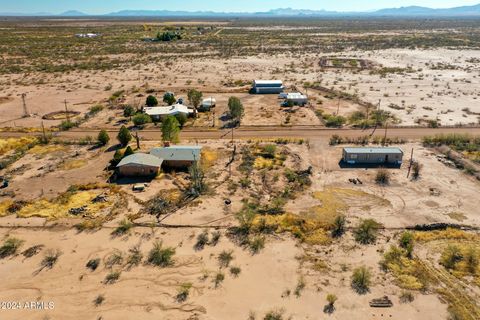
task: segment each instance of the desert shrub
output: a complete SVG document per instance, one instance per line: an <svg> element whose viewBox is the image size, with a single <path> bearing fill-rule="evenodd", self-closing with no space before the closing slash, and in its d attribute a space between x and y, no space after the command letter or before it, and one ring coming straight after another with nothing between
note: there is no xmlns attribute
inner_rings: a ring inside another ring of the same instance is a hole
<svg viewBox="0 0 480 320"><path fill-rule="evenodd" d="M412 164L412 178L415 180L419 179L420 175L421 168L421 164L417 161L414 161Z"/></svg>
<svg viewBox="0 0 480 320"><path fill-rule="evenodd" d="M117 227L116 227L112 233L112 235L117 236L121 236L127 234L129 231L133 226L132 222L127 219L123 219L123 221L122 219Z"/></svg>
<svg viewBox="0 0 480 320"><path fill-rule="evenodd" d="M302 275L298 280L297 284L295 288L294 293L297 298L301 296L302 293L306 286L306 283Z"/></svg>
<svg viewBox="0 0 480 320"><path fill-rule="evenodd" d="M445 249L442 254L440 260L440 264L442 265L447 269L455 269L456 264L464 259L463 258L461 251L459 247L455 245L450 245L445 248Z"/></svg>
<svg viewBox="0 0 480 320"><path fill-rule="evenodd" d="M216 246L220 240L221 236L221 232L220 231L216 231L211 234L212 237L209 243L209 245L214 246Z"/></svg>
<svg viewBox="0 0 480 320"><path fill-rule="evenodd" d="M376 174L375 178L375 182L380 185L388 185L390 181L390 172L385 169L379 169Z"/></svg>
<svg viewBox="0 0 480 320"><path fill-rule="evenodd" d="M131 268L139 265L141 262L143 258L143 255L138 245L129 249L129 255L127 259L127 264L128 268Z"/></svg>
<svg viewBox="0 0 480 320"><path fill-rule="evenodd" d="M214 282L215 288L218 288L223 281L224 281L225 277L224 273L220 272L219 272L215 275Z"/></svg>
<svg viewBox="0 0 480 320"><path fill-rule="evenodd" d="M265 315L263 319L266 320L283 320L284 311L282 310L274 310L270 311Z"/></svg>
<svg viewBox="0 0 480 320"><path fill-rule="evenodd" d="M135 126L142 126L148 123L152 122L152 120L148 114L140 113L134 116L133 116L132 120Z"/></svg>
<svg viewBox="0 0 480 320"><path fill-rule="evenodd" d="M232 266L229 271L230 271L230 274L234 277L238 277L241 272L241 268L240 267Z"/></svg>
<svg viewBox="0 0 480 320"><path fill-rule="evenodd" d="M208 230L205 230L197 236L197 240L194 246L194 249L198 251L201 250L208 244L209 240Z"/></svg>
<svg viewBox="0 0 480 320"><path fill-rule="evenodd" d="M173 263L173 257L175 254L175 249L171 247L169 247L163 248L163 246L162 242L155 242L153 247L150 251L148 257L148 263L159 267L167 267L172 265Z"/></svg>
<svg viewBox="0 0 480 320"><path fill-rule="evenodd" d="M354 236L356 241L362 244L371 244L375 242L380 225L379 223L372 219L364 219L366 220L362 220L354 231Z"/></svg>
<svg viewBox="0 0 480 320"><path fill-rule="evenodd" d="M175 117L177 120L181 128L183 128L188 119L187 115L183 113L178 113Z"/></svg>
<svg viewBox="0 0 480 320"><path fill-rule="evenodd" d="M409 232L410 231L406 231L402 233L399 240L399 244L401 248L405 249L407 257L410 258L412 257L414 242L414 237L413 233Z"/></svg>
<svg viewBox="0 0 480 320"><path fill-rule="evenodd" d="M128 118L132 117L135 113L136 112L134 108L132 106L128 105L124 107L123 112L123 116L127 118L128 116Z"/></svg>
<svg viewBox="0 0 480 320"><path fill-rule="evenodd" d="M328 115L324 115L325 125L328 127L339 127L343 126L346 122L346 118L342 116Z"/></svg>
<svg viewBox="0 0 480 320"><path fill-rule="evenodd" d="M225 250L221 252L218 257L218 261L221 269L222 268L225 267L225 268L229 266L230 263L233 259L233 252L231 251L225 251Z"/></svg>
<svg viewBox="0 0 480 320"><path fill-rule="evenodd" d="M342 236L345 232L346 219L344 215L340 214L341 215L336 216L335 220L334 220L331 232L332 237L337 238Z"/></svg>
<svg viewBox="0 0 480 320"><path fill-rule="evenodd" d="M15 238L11 237L6 239L0 248L0 259L16 254L16 253L23 243L25 241Z"/></svg>
<svg viewBox="0 0 480 320"><path fill-rule="evenodd" d="M59 256L60 258L61 252L58 250L54 250L50 249L52 250L48 250L45 255L41 262L41 267L42 269L46 268L50 269L57 263Z"/></svg>
<svg viewBox="0 0 480 320"><path fill-rule="evenodd" d="M267 144L262 147L262 155L264 158L271 159L275 158L276 150L276 145L272 144Z"/></svg>
<svg viewBox="0 0 480 320"><path fill-rule="evenodd" d="M254 236L253 238L248 241L248 246L252 254L256 254L262 250L264 248L265 244L265 237L261 236Z"/></svg>
<svg viewBox="0 0 480 320"><path fill-rule="evenodd" d="M113 271L108 274L107 275L104 281L105 284L112 284L116 282L120 278L121 272L119 271Z"/></svg>
<svg viewBox="0 0 480 320"><path fill-rule="evenodd" d="M359 294L363 294L368 293L371 282L371 274L369 270L364 266L362 266L355 269L354 270L351 279L351 285L354 290Z"/></svg>
<svg viewBox="0 0 480 320"><path fill-rule="evenodd" d="M98 267L100 263L100 258L94 258L96 259L92 259L87 262L86 267L92 270L93 271L95 271Z"/></svg>
<svg viewBox="0 0 480 320"><path fill-rule="evenodd" d="M111 268L116 265L120 265L122 264L124 260L122 252L118 251L120 250L115 250L107 257L105 261L105 265L107 268Z"/></svg>
<svg viewBox="0 0 480 320"><path fill-rule="evenodd" d="M335 307L334 305L337 300L338 299L336 295L332 294L328 294L326 298L327 302L327 305L324 306L324 313L331 314L335 311Z"/></svg>
<svg viewBox="0 0 480 320"><path fill-rule="evenodd" d="M103 295L98 295L94 300L94 302L93 300L95 306L99 306L104 302L105 298Z"/></svg>
<svg viewBox="0 0 480 320"><path fill-rule="evenodd" d="M400 296L400 302L403 303L409 303L414 301L414 294L409 291L403 291Z"/></svg>
<svg viewBox="0 0 480 320"><path fill-rule="evenodd" d="M183 283L180 287L175 298L177 302L182 303L180 302L184 302L187 300L190 293L190 288L191 290L192 284L190 283Z"/></svg>

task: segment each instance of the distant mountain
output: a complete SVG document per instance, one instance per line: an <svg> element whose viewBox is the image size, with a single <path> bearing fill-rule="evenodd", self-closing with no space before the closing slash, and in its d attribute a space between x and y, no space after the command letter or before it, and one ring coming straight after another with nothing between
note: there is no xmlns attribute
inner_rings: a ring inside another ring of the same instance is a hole
<svg viewBox="0 0 480 320"><path fill-rule="evenodd" d="M60 14L59 15L59 16L76 17L84 16L88 16L89 15L80 11L74 10L68 10L70 11L66 11Z"/></svg>
<svg viewBox="0 0 480 320"><path fill-rule="evenodd" d="M436 9L419 6L413 6L394 8L388 8L370 12L364 12L360 11L354 12L346 12L318 10L283 8L274 9L264 12L225 12L203 11L180 11L158 10L124 10L113 12L97 16L118 17L201 17L299 17L340 17L344 16L373 17L391 16L408 17L465 17L480 16L480 4L476 5L464 6L442 9ZM0 16L55 16L48 13L22 14L20 13L0 13ZM88 16L88 14L75 10L70 10L56 16L75 17L84 16Z"/></svg>

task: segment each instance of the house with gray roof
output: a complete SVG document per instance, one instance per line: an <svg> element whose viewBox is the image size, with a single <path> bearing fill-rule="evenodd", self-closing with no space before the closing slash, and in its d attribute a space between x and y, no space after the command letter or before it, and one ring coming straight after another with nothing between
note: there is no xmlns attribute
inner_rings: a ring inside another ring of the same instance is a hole
<svg viewBox="0 0 480 320"><path fill-rule="evenodd" d="M342 159L344 163L351 164L360 164L379 165L383 164L388 165L401 165L403 160L403 152L400 148L394 147L347 147L343 149L343 154Z"/></svg>
<svg viewBox="0 0 480 320"><path fill-rule="evenodd" d="M136 153L131 155L124 157L116 167L120 175L124 176L133 177L140 176L144 177L151 176L156 176L159 172L163 162L161 158L148 154L142 153Z"/></svg>
<svg viewBox="0 0 480 320"><path fill-rule="evenodd" d="M180 146L176 145L174 146L167 146L154 148L150 151L150 155L152 155L163 160L163 165L166 167L176 168L187 167L191 166L194 162L199 161L201 157L201 146Z"/></svg>

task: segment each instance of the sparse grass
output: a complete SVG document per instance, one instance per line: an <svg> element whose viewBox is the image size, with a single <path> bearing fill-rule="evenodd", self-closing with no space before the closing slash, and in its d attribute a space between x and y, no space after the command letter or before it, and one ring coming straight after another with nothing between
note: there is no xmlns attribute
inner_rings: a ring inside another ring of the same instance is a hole
<svg viewBox="0 0 480 320"><path fill-rule="evenodd" d="M298 298L300 297L302 293L306 286L306 284L305 280L303 276L300 276L297 282L297 284L294 291L295 296Z"/></svg>
<svg viewBox="0 0 480 320"><path fill-rule="evenodd" d="M406 304L404 303L409 303L413 302L415 298L413 293L409 291L402 291L402 292L400 296L400 302Z"/></svg>
<svg viewBox="0 0 480 320"><path fill-rule="evenodd" d="M120 271L112 271L106 275L104 282L106 284L112 284L116 282L117 282L120 277L121 273Z"/></svg>
<svg viewBox="0 0 480 320"><path fill-rule="evenodd" d="M197 240L194 246L194 249L198 251L201 250L203 250L206 244L207 245L209 241L209 239L208 230L204 230L197 236Z"/></svg>
<svg viewBox="0 0 480 320"><path fill-rule="evenodd" d="M127 234L133 226L133 223L127 219L123 219L112 233L112 235L117 236L121 236Z"/></svg>
<svg viewBox="0 0 480 320"><path fill-rule="evenodd" d="M51 269L56 264L61 254L61 251L51 249L47 251L44 257L41 262L41 269L46 269L44 268Z"/></svg>
<svg viewBox="0 0 480 320"><path fill-rule="evenodd" d="M21 247L24 242L25 241L12 237L6 239L0 248L0 259L7 258L5 257L11 256L17 253L18 249Z"/></svg>
<svg viewBox="0 0 480 320"><path fill-rule="evenodd" d="M375 181L376 183L380 185L386 185L390 184L391 175L390 172L385 169L380 169L376 172Z"/></svg>
<svg viewBox="0 0 480 320"><path fill-rule="evenodd" d="M221 232L219 231L214 231L216 232L212 232L211 237L212 235L211 241L210 239L209 245L214 246L216 246L220 240L221 236Z"/></svg>
<svg viewBox="0 0 480 320"><path fill-rule="evenodd" d="M117 265L121 265L123 263L124 259L122 252L118 250L114 250L106 259L105 264L106 267L110 269L114 267L113 266Z"/></svg>
<svg viewBox="0 0 480 320"><path fill-rule="evenodd" d="M233 277L237 277L239 276L241 272L241 268L239 267L233 266L231 267L230 268L230 273Z"/></svg>
<svg viewBox="0 0 480 320"><path fill-rule="evenodd" d="M190 283L183 283L180 287L175 298L176 298L176 301L180 303L184 302L188 299L190 292L191 287L192 289L192 284Z"/></svg>
<svg viewBox="0 0 480 320"><path fill-rule="evenodd" d="M248 246L252 254L256 254L260 252L265 246L265 237L261 236L254 236L253 238L248 241Z"/></svg>
<svg viewBox="0 0 480 320"><path fill-rule="evenodd" d="M130 268L138 266L141 262L143 258L143 255L141 251L140 250L139 246L135 246L130 249L129 250L129 255L127 259L127 264L128 268Z"/></svg>
<svg viewBox="0 0 480 320"><path fill-rule="evenodd" d="M282 309L278 310L274 310L267 312L263 319L264 320L282 320L284 319L284 315L285 311Z"/></svg>
<svg viewBox="0 0 480 320"><path fill-rule="evenodd" d="M225 277L224 273L220 272L216 273L216 274L214 278L214 284L215 288L218 288L221 284L224 281Z"/></svg>
<svg viewBox="0 0 480 320"><path fill-rule="evenodd" d="M218 256L218 261L221 269L222 268L227 268L232 260L234 259L233 255L233 251L229 251L223 250Z"/></svg>
<svg viewBox="0 0 480 320"><path fill-rule="evenodd" d="M175 249L171 247L165 247L164 249L162 242L155 242L153 247L150 251L147 260L149 264L160 267L164 268L173 265L173 258L175 254Z"/></svg>

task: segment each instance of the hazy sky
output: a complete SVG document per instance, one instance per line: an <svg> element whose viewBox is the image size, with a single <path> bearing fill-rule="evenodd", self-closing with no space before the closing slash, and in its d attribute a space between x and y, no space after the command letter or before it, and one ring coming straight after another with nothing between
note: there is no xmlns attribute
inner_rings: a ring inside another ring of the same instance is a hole
<svg viewBox="0 0 480 320"><path fill-rule="evenodd" d="M200 11L198 10L241 12L264 11L274 8L281 8L290 7L300 9L321 9L343 11L366 11L383 8L417 5L439 8L479 4L480 0L367 0L345 0L341 1L321 0L179 0L175 1L155 0L37 0L0 0L0 12L16 12L27 13L42 12L59 13L68 10L78 10L92 14L99 14L126 9L173 10Z"/></svg>

